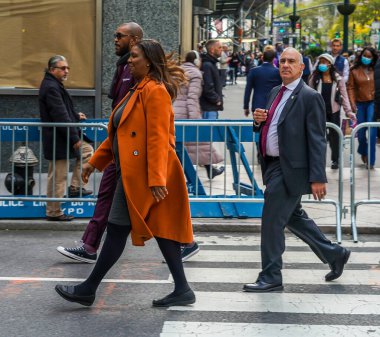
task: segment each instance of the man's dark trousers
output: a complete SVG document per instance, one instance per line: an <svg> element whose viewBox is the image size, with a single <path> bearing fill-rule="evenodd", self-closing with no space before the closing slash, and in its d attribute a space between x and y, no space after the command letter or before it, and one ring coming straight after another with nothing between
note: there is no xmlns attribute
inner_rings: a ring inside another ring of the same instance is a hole
<svg viewBox="0 0 380 337"><path fill-rule="evenodd" d="M342 248L337 244L333 244L323 234L313 220L309 218L304 210L302 210L300 202L302 196L295 196L289 194L285 185L279 159L275 160L267 161L267 168L265 172L266 188L264 195L265 200L262 217L261 240L262 270L259 275L258 279L271 284L282 284L282 276L281 272L282 266L282 255L285 250L285 238L284 229L286 227L309 246L322 262L331 264L340 253Z"/></svg>
<svg viewBox="0 0 380 337"><path fill-rule="evenodd" d="M116 187L116 166L113 162L107 166L107 167L104 171L99 188L98 195L98 199L95 208L93 216L87 226L84 235L83 233L82 241L87 244L96 249L98 249L101 241L102 236L107 226L108 218L110 211L113 199L114 192Z"/></svg>

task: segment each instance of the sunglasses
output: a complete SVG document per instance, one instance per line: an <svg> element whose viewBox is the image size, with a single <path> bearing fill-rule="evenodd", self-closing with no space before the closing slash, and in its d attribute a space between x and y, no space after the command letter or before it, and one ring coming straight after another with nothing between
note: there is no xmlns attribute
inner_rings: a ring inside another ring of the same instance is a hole
<svg viewBox="0 0 380 337"><path fill-rule="evenodd" d="M60 67L52 67L58 69L59 69L63 71L68 70L70 70L70 67L66 66L62 66Z"/></svg>
<svg viewBox="0 0 380 337"><path fill-rule="evenodd" d="M135 37L132 35L119 33L115 33L114 35L113 33L113 37L118 40L122 39L121 38L129 36L130 37Z"/></svg>

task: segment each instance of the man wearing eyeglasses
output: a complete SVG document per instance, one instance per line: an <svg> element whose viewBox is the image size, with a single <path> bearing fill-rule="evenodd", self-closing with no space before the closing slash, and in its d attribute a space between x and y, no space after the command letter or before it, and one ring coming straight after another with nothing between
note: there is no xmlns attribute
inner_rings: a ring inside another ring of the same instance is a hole
<svg viewBox="0 0 380 337"><path fill-rule="evenodd" d="M90 144L91 140L84 135L82 136L79 128L75 127L66 128L66 127L55 128L51 127L42 127L42 136L44 155L49 162L47 186L47 197L52 198L62 198L65 193L65 189L68 171L68 160L72 158L76 158L76 164L74 168L68 193L69 197L77 197L92 194L92 191L82 188L80 173L81 163L86 163L93 154L93 149ZM70 95L65 88L63 84L67 79L70 70L66 58L60 55L56 55L49 59L45 75L40 87L39 96L39 101L41 122L56 123L76 123L87 117L84 114L75 112L72 100ZM70 221L75 217L64 214L60 206L60 202L47 202L46 209L46 218L50 221Z"/></svg>
<svg viewBox="0 0 380 337"><path fill-rule="evenodd" d="M113 162L104 170L101 182L99 187L98 198L92 219L89 222L78 247L70 248L66 248L61 246L57 247L58 252L68 257L82 262L91 263L95 263L97 258L97 251L99 247L101 239L106 227L116 185L116 168ZM113 110L116 106L134 85L135 82L132 76L127 62L129 58L131 48L135 43L143 38L143 30L137 23L131 22L120 24L114 34L115 54L120 57L116 64L116 68L108 97L112 99L112 108Z"/></svg>

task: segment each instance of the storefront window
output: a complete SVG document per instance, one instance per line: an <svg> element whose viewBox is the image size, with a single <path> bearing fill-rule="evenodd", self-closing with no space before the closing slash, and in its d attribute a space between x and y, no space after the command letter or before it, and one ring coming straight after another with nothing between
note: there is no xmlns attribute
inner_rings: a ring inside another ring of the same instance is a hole
<svg viewBox="0 0 380 337"><path fill-rule="evenodd" d="M71 68L69 78L65 84L66 88L85 89L93 89L95 85L95 22L96 0L0 0L0 39L1 43L0 54L0 88L39 88L49 58L54 55L62 55L66 57Z"/></svg>

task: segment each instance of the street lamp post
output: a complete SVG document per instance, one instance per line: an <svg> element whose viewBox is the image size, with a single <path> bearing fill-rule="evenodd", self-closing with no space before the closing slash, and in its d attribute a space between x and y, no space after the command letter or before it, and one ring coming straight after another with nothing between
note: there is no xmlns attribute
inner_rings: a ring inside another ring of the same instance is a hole
<svg viewBox="0 0 380 337"><path fill-rule="evenodd" d="M356 5L352 4L350 4L349 0L344 0L344 3L337 6L338 10L340 14L344 15L344 22L343 43L343 51L347 51L348 49L348 33L349 19L349 15L353 13L356 7Z"/></svg>
<svg viewBox="0 0 380 337"><path fill-rule="evenodd" d="M289 16L289 18L291 22L292 31L293 35L292 39L293 41L293 46L294 48L296 44L295 40L296 40L295 34L296 30L296 23L300 18L300 16L296 15L296 0L293 0L293 14Z"/></svg>

